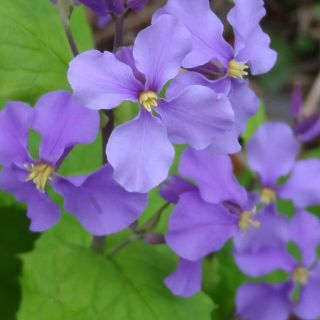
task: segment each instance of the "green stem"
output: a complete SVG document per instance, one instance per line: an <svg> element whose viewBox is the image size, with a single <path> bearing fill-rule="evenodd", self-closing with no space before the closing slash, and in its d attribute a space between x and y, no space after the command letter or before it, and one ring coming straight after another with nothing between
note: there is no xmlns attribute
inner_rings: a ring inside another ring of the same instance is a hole
<svg viewBox="0 0 320 320"><path fill-rule="evenodd" d="M114 128L114 117L113 110L103 110L108 119L107 125L101 129L102 139L102 152L103 164L109 163L108 161L105 150L107 144ZM114 52L122 45L123 41L123 35L124 27L123 29L124 17L122 16L114 16L115 26L114 42L113 49ZM94 236L92 241L91 248L99 253L103 253L106 236L100 237Z"/></svg>
<svg viewBox="0 0 320 320"><path fill-rule="evenodd" d="M121 250L134 241L138 240L143 238L145 233L153 228L157 225L160 220L161 216L166 209L170 206L170 203L166 203L158 209L152 216L149 220L144 223L141 227L137 228L131 236L127 239L126 239L117 246L110 251L107 256L109 257L113 255Z"/></svg>
<svg viewBox="0 0 320 320"><path fill-rule="evenodd" d="M57 2L57 6L61 22L63 26L69 45L74 56L77 56L79 53L76 43L76 42L73 36L70 25L70 20L73 9L73 6L72 1L64 0L60 0Z"/></svg>
<svg viewBox="0 0 320 320"><path fill-rule="evenodd" d="M105 243L106 239L106 237L104 236L94 236L91 245L91 249L97 252L102 253L103 253Z"/></svg>

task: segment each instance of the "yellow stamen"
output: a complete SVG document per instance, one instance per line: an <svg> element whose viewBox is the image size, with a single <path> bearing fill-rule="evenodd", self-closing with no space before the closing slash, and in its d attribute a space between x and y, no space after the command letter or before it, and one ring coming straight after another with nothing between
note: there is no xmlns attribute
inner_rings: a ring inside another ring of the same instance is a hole
<svg viewBox="0 0 320 320"><path fill-rule="evenodd" d="M153 107L157 107L158 103L158 97L156 93L152 91L148 91L140 93L139 99L139 103L149 112L151 112Z"/></svg>
<svg viewBox="0 0 320 320"><path fill-rule="evenodd" d="M233 78L242 79L246 76L248 76L248 72L245 70L249 69L248 65L240 63L235 60L230 60L228 66L228 76Z"/></svg>
<svg viewBox="0 0 320 320"><path fill-rule="evenodd" d="M309 278L309 270L303 267L298 267L293 271L292 276L293 280L300 284L304 285L308 282Z"/></svg>
<svg viewBox="0 0 320 320"><path fill-rule="evenodd" d="M255 220L251 219L256 213L256 211L255 209L251 211L246 211L242 213L240 218L239 225L240 229L244 230L248 230L251 226L257 228L259 228L261 225L260 221Z"/></svg>
<svg viewBox="0 0 320 320"><path fill-rule="evenodd" d="M261 197L260 202L266 205L267 205L275 201L277 197L275 191L269 188L264 188L261 193Z"/></svg>
<svg viewBox="0 0 320 320"><path fill-rule="evenodd" d="M27 169L30 173L26 180L27 181L31 181L35 184L37 189L41 192L44 193L47 181L50 179L54 171L54 168L48 164L44 163L40 163L40 164L28 166Z"/></svg>

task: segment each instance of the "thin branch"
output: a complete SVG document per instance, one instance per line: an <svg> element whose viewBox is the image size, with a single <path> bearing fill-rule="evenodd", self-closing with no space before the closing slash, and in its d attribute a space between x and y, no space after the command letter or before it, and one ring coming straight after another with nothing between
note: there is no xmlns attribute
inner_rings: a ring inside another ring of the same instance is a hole
<svg viewBox="0 0 320 320"><path fill-rule="evenodd" d="M59 0L57 3L57 6L61 23L62 23L69 45L74 56L77 56L79 53L76 43L76 42L73 36L70 25L70 20L72 13L73 9L73 5L72 2L68 1Z"/></svg>
<svg viewBox="0 0 320 320"><path fill-rule="evenodd" d="M107 125L101 129L102 139L102 152L103 164L109 163L106 154L105 149L110 137L112 132L114 128L114 117L113 110L105 110L104 112L108 119ZM115 24L114 42L113 49L114 53L118 47L122 45L123 37L123 30L124 16L114 16ZM91 248L98 252L103 253L104 245L106 237L107 236L99 237L94 236Z"/></svg>
<svg viewBox="0 0 320 320"><path fill-rule="evenodd" d="M121 250L131 243L136 240L142 239L143 238L145 233L157 225L160 220L161 216L166 209L170 206L170 203L166 203L158 209L152 216L149 220L140 227L135 230L133 230L134 233L127 239L126 239L117 246L110 251L107 255L107 257L113 256L113 255Z"/></svg>
<svg viewBox="0 0 320 320"><path fill-rule="evenodd" d="M142 238L142 234L134 234L129 238L127 239L122 242L117 246L112 249L107 255L107 257L111 257L112 256L123 249L124 248L128 245L134 241Z"/></svg>
<svg viewBox="0 0 320 320"><path fill-rule="evenodd" d="M105 243L106 239L106 237L104 236L94 236L91 245L91 249L97 252L102 253L103 253Z"/></svg>

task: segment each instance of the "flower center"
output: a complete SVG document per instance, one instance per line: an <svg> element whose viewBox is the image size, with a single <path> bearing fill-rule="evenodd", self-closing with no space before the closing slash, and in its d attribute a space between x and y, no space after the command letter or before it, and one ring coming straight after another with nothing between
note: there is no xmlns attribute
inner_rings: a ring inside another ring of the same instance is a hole
<svg viewBox="0 0 320 320"><path fill-rule="evenodd" d="M233 78L242 79L244 78L242 77L248 76L248 72L245 70L249 69L248 65L240 63L235 60L230 60L228 66L228 76Z"/></svg>
<svg viewBox="0 0 320 320"><path fill-rule="evenodd" d="M54 171L54 169L51 165L44 163L40 163L40 164L28 166L27 169L30 173L26 180L27 181L31 181L35 184L37 189L41 192L44 193L47 181L50 179Z"/></svg>
<svg viewBox="0 0 320 320"><path fill-rule="evenodd" d="M262 203L267 205L275 201L276 199L276 195L275 191L269 188L264 188L261 193L261 198L260 200Z"/></svg>
<svg viewBox="0 0 320 320"><path fill-rule="evenodd" d="M153 107L156 107L158 104L158 97L156 93L152 91L148 91L144 92L141 92L139 96L139 103L149 112L151 112Z"/></svg>
<svg viewBox="0 0 320 320"><path fill-rule="evenodd" d="M239 225L240 229L244 230L248 230L251 226L257 228L259 228L261 225L260 221L254 220L251 218L256 214L256 210L255 209L251 211L244 211L241 215L239 222Z"/></svg>
<svg viewBox="0 0 320 320"><path fill-rule="evenodd" d="M298 267L293 271L292 276L293 280L300 284L304 285L308 282L309 278L309 270L303 267Z"/></svg>

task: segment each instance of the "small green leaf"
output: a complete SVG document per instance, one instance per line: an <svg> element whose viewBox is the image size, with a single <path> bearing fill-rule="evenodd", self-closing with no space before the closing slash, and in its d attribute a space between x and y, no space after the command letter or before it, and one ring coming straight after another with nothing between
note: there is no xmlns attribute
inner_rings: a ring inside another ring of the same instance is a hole
<svg viewBox="0 0 320 320"><path fill-rule="evenodd" d="M302 262L302 255L301 251L298 246L294 242L290 241L287 245L287 248L289 252L295 259L296 260L300 262Z"/></svg>
<svg viewBox="0 0 320 320"><path fill-rule="evenodd" d="M264 106L262 102L261 101L257 114L255 115L247 121L247 126L245 131L242 135L243 138L246 143L252 138L256 131L258 127L262 124L267 121L267 117L266 115Z"/></svg>

